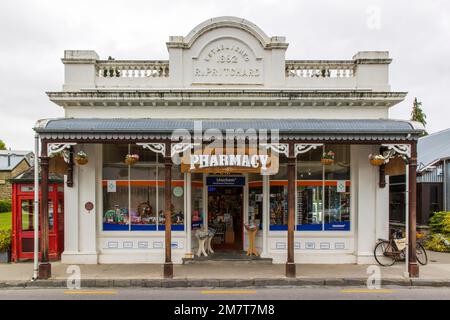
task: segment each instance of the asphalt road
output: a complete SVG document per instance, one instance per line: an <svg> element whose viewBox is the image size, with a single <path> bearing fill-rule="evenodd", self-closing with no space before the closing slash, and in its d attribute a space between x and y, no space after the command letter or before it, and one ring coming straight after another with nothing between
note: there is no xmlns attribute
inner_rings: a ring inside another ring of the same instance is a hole
<svg viewBox="0 0 450 320"><path fill-rule="evenodd" d="M320 300L324 299L351 300L369 299L384 300L403 299L412 300L416 299L439 300L450 300L450 288L420 287L415 288L403 287L384 287L374 291L363 287L347 287L343 288L335 287L271 287L269 288L238 288L234 289L190 288L159 289L149 288L97 288L93 289L85 288L78 290L71 290L56 288L37 289L33 288L0 289L0 300L17 300L21 299L44 300L89 300L93 299L110 300L134 299L141 300L167 300L171 299L178 300L213 300L217 299L248 300L272 300L276 299L291 300Z"/></svg>

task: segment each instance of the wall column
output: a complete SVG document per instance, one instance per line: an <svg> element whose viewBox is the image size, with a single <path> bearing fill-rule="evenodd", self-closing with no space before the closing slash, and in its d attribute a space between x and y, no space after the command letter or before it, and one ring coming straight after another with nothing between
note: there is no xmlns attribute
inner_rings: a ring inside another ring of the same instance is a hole
<svg viewBox="0 0 450 320"><path fill-rule="evenodd" d="M296 268L294 260L294 240L295 206L295 200L296 162L296 158L294 155L293 144L289 144L289 154L287 164L288 191L288 221L287 244L287 254L286 273L286 277L296 277Z"/></svg>
<svg viewBox="0 0 450 320"><path fill-rule="evenodd" d="M409 169L408 173L409 189L409 206L408 210L409 220L409 233L408 237L409 241L408 248L408 268L409 276L414 278L419 277L419 266L417 262L416 255L416 193L417 183L416 179L417 175L416 171L417 169L417 142L415 141L411 143L411 155L408 161Z"/></svg>
<svg viewBox="0 0 450 320"><path fill-rule="evenodd" d="M47 279L51 277L51 265L49 261L48 250L49 252L49 217L48 194L48 186L49 164L49 158L47 152L47 142L42 141L41 155L40 159L41 175L41 215L40 219L41 231L41 261L39 265L38 274L38 279Z"/></svg>
<svg viewBox="0 0 450 320"><path fill-rule="evenodd" d="M192 207L191 200L192 202L191 189L191 173L185 173L184 176L185 186L184 190L185 202L185 213L186 247L186 258L193 258L192 249L192 235L191 237L192 229Z"/></svg>
<svg viewBox="0 0 450 320"><path fill-rule="evenodd" d="M165 199L165 253L164 274L164 278L173 278L173 264L171 258L171 206L172 202L171 195L171 186L172 178L171 180L172 161L171 157L166 155L170 152L170 143L166 143L166 154L164 159L165 169L165 189L164 193Z"/></svg>

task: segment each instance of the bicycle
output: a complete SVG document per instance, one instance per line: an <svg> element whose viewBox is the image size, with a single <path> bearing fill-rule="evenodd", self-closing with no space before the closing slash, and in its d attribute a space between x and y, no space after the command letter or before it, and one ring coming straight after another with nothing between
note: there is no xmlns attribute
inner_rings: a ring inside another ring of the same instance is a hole
<svg viewBox="0 0 450 320"><path fill-rule="evenodd" d="M406 238L399 238L394 236L390 240L382 239L378 239L378 242L374 250L374 256L376 261L382 266L390 266L394 265L398 261L404 261L406 256ZM428 261L428 259L426 251L422 244L416 241L416 258L419 264L426 265ZM395 232L397 237L399 232Z"/></svg>

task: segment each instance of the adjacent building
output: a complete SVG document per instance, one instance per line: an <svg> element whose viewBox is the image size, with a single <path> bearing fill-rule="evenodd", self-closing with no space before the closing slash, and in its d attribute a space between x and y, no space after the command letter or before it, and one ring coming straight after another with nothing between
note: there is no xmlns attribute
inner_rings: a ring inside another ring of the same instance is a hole
<svg viewBox="0 0 450 320"><path fill-rule="evenodd" d="M435 212L442 211L450 211L450 129L446 129L423 137L418 140L418 175L417 179L418 185L417 189L418 195L417 211L418 219L428 222L429 217Z"/></svg>
<svg viewBox="0 0 450 320"><path fill-rule="evenodd" d="M29 151L0 150L0 200L11 200L11 196L12 190L11 184L9 180L10 179L24 172L29 169L32 163L33 159L33 153Z"/></svg>

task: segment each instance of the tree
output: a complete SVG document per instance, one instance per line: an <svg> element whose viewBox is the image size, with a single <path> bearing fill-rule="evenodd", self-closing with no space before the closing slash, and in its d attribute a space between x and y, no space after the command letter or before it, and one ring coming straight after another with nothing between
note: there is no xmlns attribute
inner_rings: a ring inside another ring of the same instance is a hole
<svg viewBox="0 0 450 320"><path fill-rule="evenodd" d="M422 107L422 102L419 102L416 97L415 97L411 114L411 120L414 121L422 123L425 128L426 125L426 115L423 110ZM423 134L423 135L427 135L427 134L426 130Z"/></svg>
<svg viewBox="0 0 450 320"><path fill-rule="evenodd" d="M0 141L0 150L6 150L6 146L4 142L1 140Z"/></svg>

